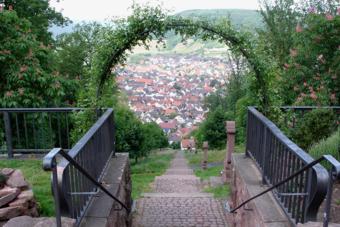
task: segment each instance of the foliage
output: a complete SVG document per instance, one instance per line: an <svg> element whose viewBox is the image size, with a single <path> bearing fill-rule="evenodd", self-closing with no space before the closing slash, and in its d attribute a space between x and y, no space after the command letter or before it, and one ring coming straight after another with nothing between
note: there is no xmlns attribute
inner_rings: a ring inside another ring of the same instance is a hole
<svg viewBox="0 0 340 227"><path fill-rule="evenodd" d="M54 216L54 204L53 197L51 191L51 173L42 170L42 165L41 160L27 159L25 160L0 160L0 168L11 168L20 169L23 173L25 178L29 183L32 187L35 197L38 203L39 214L42 216Z"/></svg>
<svg viewBox="0 0 340 227"><path fill-rule="evenodd" d="M45 0L26 0L22 1L12 0L1 0L0 3L3 2L5 7L4 8L8 10L10 7L15 10L19 18L24 18L28 20L31 24L32 33L36 35L38 41L42 42L47 45L53 42L52 35L48 30L52 25L63 26L61 25L65 25L70 21L66 18L64 18L62 14L58 12L53 8L49 6L49 1Z"/></svg>
<svg viewBox="0 0 340 227"><path fill-rule="evenodd" d="M151 151L152 150L160 148L164 148L168 146L168 140L166 136L163 131L157 123L153 122L149 123L144 123L142 126L142 131L144 139L142 144L142 148L141 148L144 153L144 155Z"/></svg>
<svg viewBox="0 0 340 227"><path fill-rule="evenodd" d="M175 150L177 150L181 148L180 143L181 142L174 142L170 145L170 149L171 148Z"/></svg>
<svg viewBox="0 0 340 227"><path fill-rule="evenodd" d="M208 113L207 117L202 126L203 138L204 141L208 141L209 145L209 147L213 149L218 148L223 148L225 145L226 141L226 137L225 120L229 120L225 114L225 113L221 107L218 107L217 109Z"/></svg>
<svg viewBox="0 0 340 227"><path fill-rule="evenodd" d="M303 118L298 120L296 127L291 130L291 136L296 143L303 149L308 149L312 144L316 143L320 140L327 137L334 131L335 127L336 118L334 113L332 110L322 109L317 109L309 112L304 115Z"/></svg>
<svg viewBox="0 0 340 227"><path fill-rule="evenodd" d="M128 108L124 107L115 110L116 142L116 152L125 152L129 153L130 157L134 159L137 163L139 157L143 156L143 150L141 150L142 145L144 141L143 133L142 128L142 124Z"/></svg>
<svg viewBox="0 0 340 227"><path fill-rule="evenodd" d="M340 67L339 63L340 59L340 43L339 39L340 35L340 30L336 28L340 27L340 16L311 14L306 17L305 23L305 27L302 32L297 32L294 36L296 41L290 52L291 52L289 59L285 67L285 73L283 74L282 89L286 91L288 90L292 91L285 95L285 103L289 104L306 105L339 105L340 101Z"/></svg>
<svg viewBox="0 0 340 227"><path fill-rule="evenodd" d="M315 144L309 149L309 153L312 157L316 158L315 159L327 154L331 155L335 158L340 161L340 128L337 128L339 129L330 136L319 141Z"/></svg>
<svg viewBox="0 0 340 227"><path fill-rule="evenodd" d="M74 85L73 82L66 79L60 76L59 72L54 70L52 53L50 48L45 46L35 39L35 35L31 30L31 24L25 19L20 19L17 15L15 11L4 11L0 13L0 92L0 105L3 107L26 107L55 106L61 103L65 94L65 90Z"/></svg>

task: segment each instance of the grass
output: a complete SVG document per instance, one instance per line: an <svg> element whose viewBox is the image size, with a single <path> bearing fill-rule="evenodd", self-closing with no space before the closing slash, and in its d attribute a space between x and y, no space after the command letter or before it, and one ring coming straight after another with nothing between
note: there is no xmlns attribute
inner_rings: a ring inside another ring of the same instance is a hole
<svg viewBox="0 0 340 227"><path fill-rule="evenodd" d="M170 162L173 158L173 152L169 152L165 153L153 153L149 155L150 156L141 160L136 164L131 160L131 168L132 190L132 199L136 199L140 197L143 192L150 192L151 188L150 184L154 181L155 177L163 174L169 166Z"/></svg>
<svg viewBox="0 0 340 227"><path fill-rule="evenodd" d="M336 205L340 205L340 199L339 199L335 201Z"/></svg>
<svg viewBox="0 0 340 227"><path fill-rule="evenodd" d="M229 185L219 185L221 186L213 187L209 187L205 189L204 188L204 192L211 193L213 194L215 198L227 198L230 194L230 189Z"/></svg>
<svg viewBox="0 0 340 227"><path fill-rule="evenodd" d="M194 170L196 176L203 180L208 179L212 176L220 176L223 169L223 165L218 165L213 167L212 167L205 169L207 170L198 169Z"/></svg>
<svg viewBox="0 0 340 227"><path fill-rule="evenodd" d="M0 168L14 168L19 169L24 173L25 179L29 182L33 189L34 194L39 206L39 213L43 216L54 216L54 203L53 198L51 192L51 176L50 172L46 172L42 170L42 160L0 160Z"/></svg>
<svg viewBox="0 0 340 227"><path fill-rule="evenodd" d="M225 158L226 152L226 150L224 149L222 150L209 150L208 153L208 163L210 163L223 162ZM187 152L185 155L190 165L197 165L201 163L202 161L203 156L203 152L204 151L200 150L196 153L198 154ZM235 151L236 153L240 153L245 151L244 145L236 145L235 147Z"/></svg>
<svg viewBox="0 0 340 227"><path fill-rule="evenodd" d="M331 155L338 160L340 160L340 155L339 151L340 143L340 128L329 137L324 139L323 139L316 144L311 147L309 151L309 153L312 157L317 158L321 157L322 155L329 154Z"/></svg>

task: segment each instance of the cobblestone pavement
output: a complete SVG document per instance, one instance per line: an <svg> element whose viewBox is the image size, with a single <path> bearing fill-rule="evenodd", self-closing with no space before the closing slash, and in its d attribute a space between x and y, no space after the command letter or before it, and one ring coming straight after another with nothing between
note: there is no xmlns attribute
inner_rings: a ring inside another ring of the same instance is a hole
<svg viewBox="0 0 340 227"><path fill-rule="evenodd" d="M168 227L207 226L211 227L218 226L227 226L224 216L221 202L218 200L213 198L211 194L203 193L200 188L200 180L193 173L192 169L189 168L186 160L184 157L183 152L179 151L173 160L170 167L165 174L156 178L154 184L154 193L145 193L143 198L139 199L137 202L137 213L133 221L133 227Z"/></svg>

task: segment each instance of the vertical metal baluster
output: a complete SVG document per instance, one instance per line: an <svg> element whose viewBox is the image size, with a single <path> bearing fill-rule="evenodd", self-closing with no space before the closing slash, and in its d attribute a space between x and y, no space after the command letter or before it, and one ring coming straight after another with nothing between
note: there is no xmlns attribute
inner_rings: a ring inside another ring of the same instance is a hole
<svg viewBox="0 0 340 227"><path fill-rule="evenodd" d="M299 221L299 219L297 211L296 196L292 196L292 207L293 205L292 214L293 218L295 218L297 224ZM299 169L299 161L297 157L295 155L294 157L294 172ZM292 193L295 193L296 191L296 178L292 179Z"/></svg>
<svg viewBox="0 0 340 227"><path fill-rule="evenodd" d="M24 124L25 138L26 148L30 148L28 146L28 137L27 124L26 117L26 113L23 113Z"/></svg>
<svg viewBox="0 0 340 227"><path fill-rule="evenodd" d="M60 120L60 115L61 114L57 113L57 125L58 129L59 143L59 147L62 147L61 138L61 127L60 123L61 125Z"/></svg>
<svg viewBox="0 0 340 227"><path fill-rule="evenodd" d="M276 154L276 158L274 166L275 170L275 176L274 174L273 184L276 184L278 182L279 174L279 169L277 167L279 163L279 158L280 152L279 150L280 146L279 146L280 144L278 140L279 139L275 139L276 143L275 146ZM278 191L277 188L276 191Z"/></svg>
<svg viewBox="0 0 340 227"><path fill-rule="evenodd" d="M46 149L48 152L48 149L51 149L51 147L46 147L46 141L47 143L46 138L45 127L44 122L45 124L44 119L44 113L42 113L44 112L40 113L41 126L39 127L39 131L42 132L38 134L41 136L41 141L44 142L40 145L42 146L44 146L40 148L42 149Z"/></svg>
<svg viewBox="0 0 340 227"><path fill-rule="evenodd" d="M294 171L293 166L293 159L294 153L293 155L290 151L289 153L289 157L288 168L288 173L290 176L293 172ZM287 207L288 212L291 212L292 210L292 198L291 196L287 196L288 203L287 205L288 209ZM287 192L291 193L292 192L291 188L293 183L293 181L291 180L287 182Z"/></svg>
<svg viewBox="0 0 340 227"><path fill-rule="evenodd" d="M299 209L299 213L301 218L300 220L302 223L303 219L303 215L304 199L306 197L305 195L301 195L301 197L300 195L298 199ZM305 171L303 174L299 175L299 190L298 188L299 193L304 193L305 189L304 191L304 177ZM304 164L301 164L301 168L303 165Z"/></svg>
<svg viewBox="0 0 340 227"><path fill-rule="evenodd" d="M32 123L33 125L33 133L34 147L35 151L37 148L37 140L36 135L35 122L36 120L35 119L35 115L36 114L32 113L33 119Z"/></svg>
<svg viewBox="0 0 340 227"><path fill-rule="evenodd" d="M269 168L270 174L269 178L269 182L271 185L273 181L272 181L274 174L274 169L275 153L275 147L274 145L275 141L275 137L271 135L270 137L270 151L271 155L270 162L270 170ZM269 133L271 134L271 132Z"/></svg>
<svg viewBox="0 0 340 227"><path fill-rule="evenodd" d="M18 147L16 148L22 148L20 135L19 128L18 113L15 113L16 127L17 141L18 139L17 143Z"/></svg>
<svg viewBox="0 0 340 227"><path fill-rule="evenodd" d="M288 153L289 153L288 149L284 146L283 147L283 158L282 162L283 166L283 179L287 178L289 176L288 173L288 166L287 168L288 160ZM287 183L283 184L281 188L283 193L287 193L288 192L287 187ZM284 205L285 207L287 202L287 197L285 196L283 196L283 200L282 201Z"/></svg>
<svg viewBox="0 0 340 227"><path fill-rule="evenodd" d="M278 166L280 173L279 181L285 180L284 179L284 168L283 164L285 149L284 150L284 146L280 141L280 164ZM280 193L281 193L285 192L283 190L283 185L282 185L278 188ZM281 202L283 201L283 197L281 196L280 200Z"/></svg>
<svg viewBox="0 0 340 227"><path fill-rule="evenodd" d="M13 147L12 134L12 130L10 116L9 112L4 112L3 115L4 119L5 131L6 140L7 154L9 159L12 159L13 157Z"/></svg>
<svg viewBox="0 0 340 227"><path fill-rule="evenodd" d="M303 197L302 208L302 220L301 220L303 224L305 221L305 214L306 206L308 198L308 194L307 196L308 190L308 171L305 171L303 177L303 184L304 182L303 188L303 192L307 194Z"/></svg>
<svg viewBox="0 0 340 227"><path fill-rule="evenodd" d="M291 175L290 173L290 169L289 162L290 164L291 155L292 151L291 150L287 148L286 151L287 153L285 165L286 165L286 177L290 176ZM290 192L289 187L289 181L285 183L285 190L288 194ZM285 206L288 210L289 198L290 197L286 197L285 200Z"/></svg>
<svg viewBox="0 0 340 227"><path fill-rule="evenodd" d="M53 137L54 131L52 127L52 121L51 117L52 113L48 113L49 126L50 130L49 133L50 131L50 142L52 146L55 146L55 143L53 141Z"/></svg>
<svg viewBox="0 0 340 227"><path fill-rule="evenodd" d="M67 135L66 134L67 141L67 145L69 150L71 147L70 142L70 138L69 125L69 121L68 119L69 115L66 111L65 115L66 119L66 133Z"/></svg>

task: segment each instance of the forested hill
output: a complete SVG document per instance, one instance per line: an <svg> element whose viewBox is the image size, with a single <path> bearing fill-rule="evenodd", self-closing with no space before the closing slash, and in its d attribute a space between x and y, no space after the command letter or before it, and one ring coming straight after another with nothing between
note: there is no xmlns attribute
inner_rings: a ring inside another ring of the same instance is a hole
<svg viewBox="0 0 340 227"><path fill-rule="evenodd" d="M260 12L259 12L255 10L233 9L211 9L205 10L198 9L196 10L189 10L181 12L176 15L193 19L198 18L196 19L201 18L207 19L211 21L215 21L221 18L229 18L232 24L236 27L258 28L262 26L263 25L261 16Z"/></svg>

